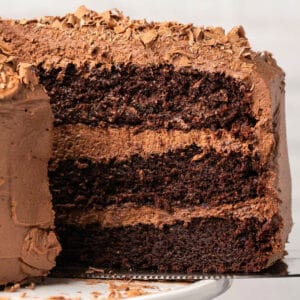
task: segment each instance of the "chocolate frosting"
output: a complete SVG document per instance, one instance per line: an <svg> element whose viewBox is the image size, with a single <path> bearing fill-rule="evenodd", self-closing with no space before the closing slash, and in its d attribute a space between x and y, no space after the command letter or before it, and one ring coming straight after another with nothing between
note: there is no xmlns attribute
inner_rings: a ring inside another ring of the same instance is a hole
<svg viewBox="0 0 300 300"><path fill-rule="evenodd" d="M60 246L53 231L54 214L52 210L51 199L48 186L47 173L47 164L50 154L50 132L52 125L52 116L50 108L49 99L43 89L39 84L32 67L29 63L18 63L9 53L9 46L0 40L0 142L1 146L0 169L0 285L10 282L21 281L29 277L46 275L55 264L55 259L60 251Z"/></svg>
<svg viewBox="0 0 300 300"><path fill-rule="evenodd" d="M214 148L217 152L234 151L242 151L246 154L250 153L249 147L250 141L242 142L234 137L228 132L224 130L220 130L223 139L218 138L216 133L209 129L185 131L160 129L156 130L146 130L139 133L135 133L134 128L92 128L84 124L78 124L74 125L66 125L54 128L53 133L54 138L53 153L53 160L75 159L80 156L87 157L97 160L108 160L113 158L117 160L123 160L138 152L142 157L146 158L152 154L166 153L171 149L183 148L193 143L206 149Z"/></svg>
<svg viewBox="0 0 300 300"><path fill-rule="evenodd" d="M39 19L18 21L6 20L0 20L0 32L10 44L13 53L26 63L37 65L41 64L45 69L60 68L63 77L64 69L69 63L79 66L86 64L92 67L99 63L104 68L110 68L112 64L124 64L131 63L139 65L159 64L163 63L172 64L176 68L189 68L211 72L221 72L247 83L251 88L254 115L259 120L255 126L254 133L258 141L256 146L264 160L270 165L270 173L268 185L268 195L261 201L247 203L241 208L232 207L234 218L241 218L252 215L267 219L278 214L282 219L281 231L274 238L274 254L270 261L282 256L284 252L284 245L291 227L291 197L290 176L286 143L284 111L284 73L277 65L271 54L266 52L262 53L252 51L242 27L235 27L226 34L222 28L196 27L191 24L186 25L173 22L154 23L143 20L134 21L124 16L118 10L105 12L100 14L89 10L82 6L73 14L68 14L63 17L44 17ZM11 83L3 93L14 94L16 84L20 90L20 81L11 79ZM11 222L16 210L12 202L12 216L4 224ZM51 226L52 217L42 219L49 221L41 227ZM228 207L219 207L218 213L228 211ZM63 139L61 132L57 131L55 135ZM28 220L21 220L22 227L27 224ZM73 145L68 151L77 151ZM121 130L115 135L123 137ZM149 148L143 148L143 151L152 152ZM116 141L112 148L119 148ZM38 210L34 208L31 214L35 214ZM15 279L20 273L15 270ZM79 150L89 152L86 147ZM107 138L110 134L108 131L104 133ZM130 217L128 207L126 217ZM50 249L59 250L58 246ZM3 256L0 247L0 257ZM82 132L88 133L81 127ZM157 215L162 212L153 212ZM191 217L185 215L187 220ZM136 140L135 145L140 143Z"/></svg>

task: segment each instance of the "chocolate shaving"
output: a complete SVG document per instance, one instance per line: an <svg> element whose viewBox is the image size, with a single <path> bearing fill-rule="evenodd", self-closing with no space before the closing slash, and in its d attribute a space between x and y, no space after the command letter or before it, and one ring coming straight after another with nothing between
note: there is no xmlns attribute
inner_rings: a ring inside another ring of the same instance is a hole
<svg viewBox="0 0 300 300"><path fill-rule="evenodd" d="M153 30L151 30L146 32L145 32L141 34L140 33L140 38L144 45L147 46L151 46L156 39L157 39L158 35L157 31Z"/></svg>

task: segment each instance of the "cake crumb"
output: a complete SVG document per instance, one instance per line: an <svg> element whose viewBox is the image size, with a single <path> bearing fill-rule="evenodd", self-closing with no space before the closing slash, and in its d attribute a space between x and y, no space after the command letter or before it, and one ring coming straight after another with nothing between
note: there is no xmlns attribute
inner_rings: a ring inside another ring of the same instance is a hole
<svg viewBox="0 0 300 300"><path fill-rule="evenodd" d="M16 284L15 284L11 286L5 287L4 291L7 292L13 292L11 293L18 291L20 288L20 284L18 283Z"/></svg>
<svg viewBox="0 0 300 300"><path fill-rule="evenodd" d="M24 288L28 289L33 290L35 289L35 284L36 283L32 282L27 286Z"/></svg>
<svg viewBox="0 0 300 300"><path fill-rule="evenodd" d="M133 283L135 284L134 285L139 288L150 289L159 289L159 287L157 286L151 285L147 283L138 281L137 281Z"/></svg>
<svg viewBox="0 0 300 300"><path fill-rule="evenodd" d="M118 300L122 299L122 296L120 292L116 290L112 290L108 296L107 300Z"/></svg>
<svg viewBox="0 0 300 300"><path fill-rule="evenodd" d="M114 281L108 282L108 284L110 292L108 300L114 300L121 299L123 295L125 297L135 297L148 294L150 293L144 290L145 289L157 289L157 287L152 285L148 285L144 283L136 282L131 280L123 282L121 281Z"/></svg>
<svg viewBox="0 0 300 300"><path fill-rule="evenodd" d="M93 291L92 293L91 291L91 295L94 297L92 298L99 299L97 298L103 294L97 291Z"/></svg>
<svg viewBox="0 0 300 300"><path fill-rule="evenodd" d="M52 297L48 297L47 300L81 300L81 297L71 297L73 298L62 296L50 296Z"/></svg>
<svg viewBox="0 0 300 300"><path fill-rule="evenodd" d="M131 281L127 281L119 285L115 285L115 289L116 288L119 290L123 290L125 291L129 289L129 285Z"/></svg>
<svg viewBox="0 0 300 300"><path fill-rule="evenodd" d="M110 290L114 290L119 288L118 284L117 286L115 282L111 281L112 282L108 282L108 286Z"/></svg>
<svg viewBox="0 0 300 300"><path fill-rule="evenodd" d="M23 292L20 296L20 298L26 298L27 293L25 292Z"/></svg>
<svg viewBox="0 0 300 300"><path fill-rule="evenodd" d="M47 298L47 300L81 300L81 299L80 297L70 298L72 297L58 296L49 296L51 297Z"/></svg>
<svg viewBox="0 0 300 300"><path fill-rule="evenodd" d="M85 281L86 285L95 285L103 282L103 280L99 279L88 279L86 280Z"/></svg>
<svg viewBox="0 0 300 300"><path fill-rule="evenodd" d="M130 289L128 286L128 291L125 292L126 296L130 297L134 297L148 294L148 292L145 292L143 289L139 288L134 288Z"/></svg>

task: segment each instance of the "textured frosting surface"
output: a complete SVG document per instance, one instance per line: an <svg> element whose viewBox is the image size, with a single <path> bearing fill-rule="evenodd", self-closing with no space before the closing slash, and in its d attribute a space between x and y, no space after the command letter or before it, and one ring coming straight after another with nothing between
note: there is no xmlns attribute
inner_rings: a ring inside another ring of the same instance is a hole
<svg viewBox="0 0 300 300"><path fill-rule="evenodd" d="M47 176L47 164L50 154L50 132L52 125L52 116L48 98L41 86L39 86L31 65L27 63L16 64L14 58L9 55L8 46L0 41L0 142L1 146L0 169L0 285L10 282L20 281L30 277L46 275L55 264L55 259L61 249L54 232L54 215L52 208Z"/></svg>

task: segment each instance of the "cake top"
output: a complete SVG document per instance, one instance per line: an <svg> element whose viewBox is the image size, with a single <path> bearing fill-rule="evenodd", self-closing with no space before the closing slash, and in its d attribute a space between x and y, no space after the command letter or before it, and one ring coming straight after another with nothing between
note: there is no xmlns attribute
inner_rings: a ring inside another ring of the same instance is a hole
<svg viewBox="0 0 300 300"><path fill-rule="evenodd" d="M91 66L99 63L107 67L113 64L124 64L128 63L141 64L171 64L178 68L185 67L226 72L230 75L234 73L236 77L244 78L248 76L258 60L268 64L277 70L276 63L268 52L263 54L251 50L249 43L241 26L235 27L226 34L221 27L196 27L191 24L182 24L174 22L148 22L144 20L132 20L122 14L119 10L107 11L103 13L98 13L81 6L72 14L68 14L63 17L45 17L29 20L0 20L0 30L13 45L15 51L25 61L40 64L47 68L63 67L70 63L77 65L87 64Z"/></svg>

